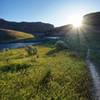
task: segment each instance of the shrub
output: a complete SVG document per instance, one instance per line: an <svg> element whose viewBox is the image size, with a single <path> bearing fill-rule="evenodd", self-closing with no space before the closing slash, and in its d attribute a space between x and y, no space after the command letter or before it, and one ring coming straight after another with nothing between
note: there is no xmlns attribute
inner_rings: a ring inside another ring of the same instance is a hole
<svg viewBox="0 0 100 100"><path fill-rule="evenodd" d="M29 68L31 65L32 64L28 64L22 63L24 64L11 64L1 67L0 70L2 72L17 72L22 70L25 71L25 69Z"/></svg>
<svg viewBox="0 0 100 100"><path fill-rule="evenodd" d="M37 52L37 48L33 48L32 46L29 46L25 47L25 49L30 57L31 56L33 55L33 56L37 55L38 51Z"/></svg>
<svg viewBox="0 0 100 100"><path fill-rule="evenodd" d="M56 42L55 46L57 50L68 49L68 48L65 42L60 40Z"/></svg>
<svg viewBox="0 0 100 100"><path fill-rule="evenodd" d="M28 56L32 56L35 57L30 60L34 61L32 60L34 59L35 62L37 57L38 59L39 57L37 48L33 48L32 46L29 46L25 47L26 52L27 50Z"/></svg>

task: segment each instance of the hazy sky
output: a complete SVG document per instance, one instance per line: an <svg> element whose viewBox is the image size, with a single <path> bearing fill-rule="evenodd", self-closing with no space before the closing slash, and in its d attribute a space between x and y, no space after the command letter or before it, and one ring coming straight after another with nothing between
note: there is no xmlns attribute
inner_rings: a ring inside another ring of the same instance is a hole
<svg viewBox="0 0 100 100"><path fill-rule="evenodd" d="M100 0L0 0L0 18L3 18L7 20L14 21L31 21L35 22L40 21L54 24L56 26L64 25L68 23L68 18L70 17L74 17L76 15L83 16L83 15L91 12L95 12L100 11Z"/></svg>

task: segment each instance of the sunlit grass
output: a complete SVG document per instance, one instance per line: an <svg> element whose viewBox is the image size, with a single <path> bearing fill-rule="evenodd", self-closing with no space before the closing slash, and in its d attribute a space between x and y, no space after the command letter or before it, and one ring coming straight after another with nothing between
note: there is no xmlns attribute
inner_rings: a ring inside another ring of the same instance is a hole
<svg viewBox="0 0 100 100"><path fill-rule="evenodd" d="M0 29L0 35L1 33L0 40L1 42L14 41L16 40L27 39L35 38L35 36L31 34L23 32L12 30L4 29Z"/></svg>
<svg viewBox="0 0 100 100"><path fill-rule="evenodd" d="M5 99L12 100L17 100L15 99L22 100L52 100L50 99L57 100L88 100L90 99L89 88L90 84L89 77L87 71L86 66L84 62L81 58L76 57L70 54L72 53L68 51L61 51L54 54L48 55L46 54L51 50L55 48L52 48L40 45L35 47L38 49L39 57L35 62L32 56L28 56L27 52L22 48L23 49L15 49L4 52L0 52L0 99L3 100L7 100ZM7 63L6 59L8 56L9 60Z"/></svg>

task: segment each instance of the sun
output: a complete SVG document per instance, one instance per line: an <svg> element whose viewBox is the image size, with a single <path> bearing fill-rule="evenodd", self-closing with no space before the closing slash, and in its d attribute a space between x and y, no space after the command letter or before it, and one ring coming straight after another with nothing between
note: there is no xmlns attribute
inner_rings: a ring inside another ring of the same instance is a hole
<svg viewBox="0 0 100 100"><path fill-rule="evenodd" d="M74 28L77 28L82 27L83 17L81 16L76 15L78 16L72 16L68 19L68 23L73 25Z"/></svg>
<svg viewBox="0 0 100 100"><path fill-rule="evenodd" d="M74 21L72 23L73 27L77 28L82 26L82 20L78 20L80 19L76 20L72 20Z"/></svg>

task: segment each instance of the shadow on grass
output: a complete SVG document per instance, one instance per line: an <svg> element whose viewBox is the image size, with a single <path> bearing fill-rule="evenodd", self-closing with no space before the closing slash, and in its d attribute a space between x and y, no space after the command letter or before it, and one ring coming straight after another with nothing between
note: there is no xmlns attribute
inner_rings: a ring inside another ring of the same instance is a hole
<svg viewBox="0 0 100 100"><path fill-rule="evenodd" d="M48 41L44 41L42 44L42 46L48 47L52 48L56 46L54 44L57 42L55 41L50 40Z"/></svg>
<svg viewBox="0 0 100 100"><path fill-rule="evenodd" d="M56 56L56 53L60 52L59 51L55 49L49 51L45 54L48 56Z"/></svg>
<svg viewBox="0 0 100 100"><path fill-rule="evenodd" d="M40 90L44 89L43 90L45 89L43 88L47 89L49 84L47 84L51 81L49 80L52 80L51 70L48 70L40 81L38 86L38 90L37 88L38 91L40 87L41 89Z"/></svg>
<svg viewBox="0 0 100 100"><path fill-rule="evenodd" d="M47 56L57 56L55 55L61 51L67 52L69 50L67 49L58 49L54 48L56 49L51 50L46 53Z"/></svg>
<svg viewBox="0 0 100 100"><path fill-rule="evenodd" d="M7 65L0 68L0 72L16 72L24 70L30 67L32 65L30 64L9 64L11 65Z"/></svg>
<svg viewBox="0 0 100 100"><path fill-rule="evenodd" d="M51 75L51 70L48 70L47 72L41 81L41 85L42 83L43 85L48 83L50 79Z"/></svg>

